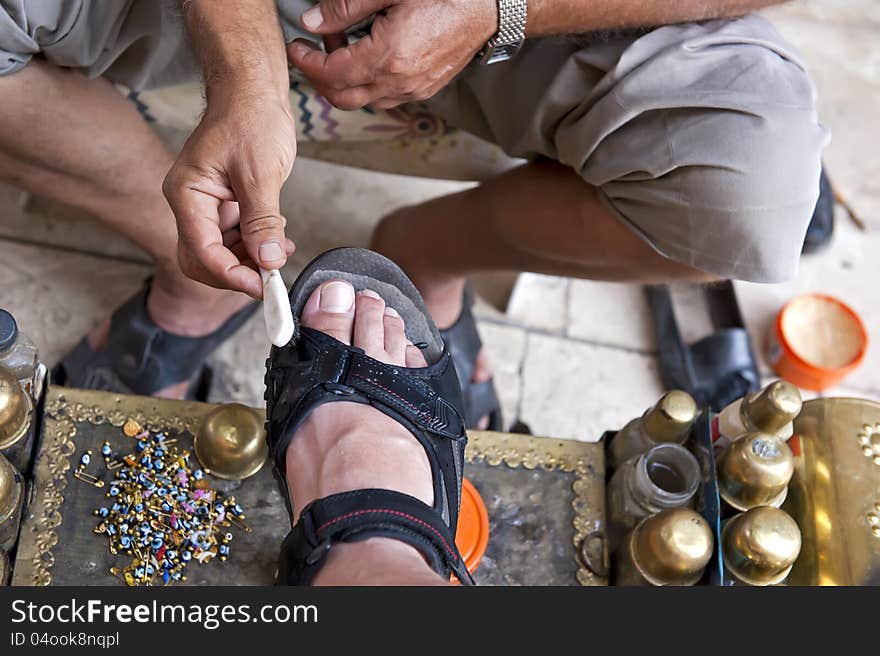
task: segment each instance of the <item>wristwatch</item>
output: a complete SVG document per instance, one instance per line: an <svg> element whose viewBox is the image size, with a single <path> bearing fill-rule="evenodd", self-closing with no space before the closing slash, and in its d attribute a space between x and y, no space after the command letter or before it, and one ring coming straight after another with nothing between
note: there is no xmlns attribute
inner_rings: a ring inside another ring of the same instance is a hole
<svg viewBox="0 0 880 656"><path fill-rule="evenodd" d="M527 0L497 0L499 21L498 22L498 32L489 40L484 48L478 55L478 59L481 64L486 65L509 60L514 57L521 48L525 40L525 29L527 18Z"/></svg>

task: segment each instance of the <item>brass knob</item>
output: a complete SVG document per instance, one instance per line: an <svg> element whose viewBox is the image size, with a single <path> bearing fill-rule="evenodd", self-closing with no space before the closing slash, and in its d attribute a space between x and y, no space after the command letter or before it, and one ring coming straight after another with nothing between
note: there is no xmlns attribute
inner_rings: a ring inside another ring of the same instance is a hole
<svg viewBox="0 0 880 656"><path fill-rule="evenodd" d="M800 392L797 387L786 381L779 380L770 384L762 390L744 398L741 405L741 415L745 426L751 430L774 434L778 432L795 419L802 409L802 400Z"/></svg>
<svg viewBox="0 0 880 656"><path fill-rule="evenodd" d="M241 404L233 403L220 406L206 415L194 439L194 451L203 468L213 475L223 479L238 480L247 478L258 472L266 460L268 453L265 437L263 419L255 410Z"/></svg>
<svg viewBox="0 0 880 656"><path fill-rule="evenodd" d="M702 516L690 509L678 508L659 512L642 520L633 530L628 545L631 550L632 561L645 579L653 585L694 585L700 578L713 552L714 540L710 526Z"/></svg>
<svg viewBox="0 0 880 656"><path fill-rule="evenodd" d="M647 410L643 417L643 424L645 431L654 443L671 442L679 443L684 441L690 428L697 416L698 410L696 402L688 393L677 390L673 390L663 395L655 405Z"/></svg>
<svg viewBox="0 0 880 656"><path fill-rule="evenodd" d="M24 436L29 428L32 403L28 394L24 391L16 378L7 368L0 366L0 449L9 448Z"/></svg>
<svg viewBox="0 0 880 656"><path fill-rule="evenodd" d="M801 550L801 533L795 521L785 512L777 508L764 506L755 508L735 516L726 523L722 532L722 555L725 566L734 577L750 585L774 585L783 581L789 574Z"/></svg>
<svg viewBox="0 0 880 656"><path fill-rule="evenodd" d="M786 442L772 435L761 433L747 433L731 445L718 461L718 485L721 498L734 508L743 511L758 506L772 506L777 507L782 504L787 494L788 484L794 472L794 462L793 455Z"/></svg>
<svg viewBox="0 0 880 656"><path fill-rule="evenodd" d="M0 524L7 520L16 510L20 502L23 491L23 486L21 477L15 468L1 452L0 454Z"/></svg>

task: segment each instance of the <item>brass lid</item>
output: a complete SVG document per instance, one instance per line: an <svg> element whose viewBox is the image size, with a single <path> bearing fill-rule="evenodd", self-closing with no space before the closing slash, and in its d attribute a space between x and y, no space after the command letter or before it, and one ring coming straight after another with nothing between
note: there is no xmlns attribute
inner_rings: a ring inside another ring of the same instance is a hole
<svg viewBox="0 0 880 656"><path fill-rule="evenodd" d="M794 457L786 442L772 435L761 433L747 433L733 443L719 459L717 467L719 493L723 500L738 510L746 510L758 506L770 506L779 507L786 497L788 484L794 472Z"/></svg>
<svg viewBox="0 0 880 656"><path fill-rule="evenodd" d="M745 426L751 430L774 434L781 430L796 418L802 407L802 400L801 395L797 387L783 380L779 380L770 384L759 392L754 393L744 398L741 405L741 413Z"/></svg>
<svg viewBox="0 0 880 656"><path fill-rule="evenodd" d="M6 367L0 366L0 449L5 449L13 445L27 432L32 404L29 395L25 393L15 376Z"/></svg>
<svg viewBox="0 0 880 656"><path fill-rule="evenodd" d="M14 467L2 453L0 453L0 523L7 519L13 512L16 508L20 500L22 492L22 481L20 476Z"/></svg>
<svg viewBox="0 0 880 656"><path fill-rule="evenodd" d="M777 508L764 506L755 508L735 516L726 523L722 532L722 553L725 566L733 576L750 585L774 585L783 581L788 575L800 552L801 546L801 533L795 521L785 512Z"/></svg>
<svg viewBox="0 0 880 656"><path fill-rule="evenodd" d="M679 442L683 441L697 416L698 409L695 401L688 393L678 390L673 390L663 395L657 403L646 411L642 419L645 432L653 442Z"/></svg>
<svg viewBox="0 0 880 656"><path fill-rule="evenodd" d="M210 412L204 419L194 440L194 451L203 468L211 474L220 478L234 480L241 480L253 475L263 466L268 454L262 417L253 409L238 403L224 404Z"/></svg>
<svg viewBox="0 0 880 656"><path fill-rule="evenodd" d="M702 516L690 509L679 508L661 511L642 520L633 530L630 545L632 560L644 578L654 585L693 585L698 581L713 552L714 541L710 526Z"/></svg>

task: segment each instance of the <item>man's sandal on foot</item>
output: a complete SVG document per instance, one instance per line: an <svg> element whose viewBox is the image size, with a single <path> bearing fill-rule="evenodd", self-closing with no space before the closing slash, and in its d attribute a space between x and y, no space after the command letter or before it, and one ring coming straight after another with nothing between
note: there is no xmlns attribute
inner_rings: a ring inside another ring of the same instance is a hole
<svg viewBox="0 0 880 656"><path fill-rule="evenodd" d="M240 328L255 311L259 304L253 303L236 313L214 332L203 337L188 337L171 334L153 322L147 311L147 298L152 281L148 278L141 290L113 313L106 345L98 351L94 350L85 337L52 371L52 382L59 385L149 396L166 387L185 381L190 382L184 398L205 401L210 388L211 372L205 361L213 351Z"/></svg>
<svg viewBox="0 0 880 656"><path fill-rule="evenodd" d="M367 356L362 349L347 345L320 331L300 326L288 346L271 348L266 374L267 440L283 496L293 517L286 484L286 451L298 428L313 409L325 403L348 402L368 404L405 426L425 449L432 471L434 494L433 506L401 492L378 489L354 490L318 499L306 506L281 547L278 584L309 585L324 564L327 553L335 544L384 537L400 540L416 547L433 569L446 578L453 572L463 584L473 583L455 543L461 492L466 437L460 390L452 360L416 288L395 264L379 254L361 249L345 248L326 252L306 267L288 293L294 317L300 317L306 301L317 287L333 278L350 282L357 291L369 289L379 294L404 320L408 339L420 347L429 366L416 369L386 364Z"/></svg>
<svg viewBox="0 0 880 656"><path fill-rule="evenodd" d="M439 332L452 356L463 393L466 425L469 428L477 428L481 419L485 417L490 418L486 430L503 431L503 421L500 403L492 380L476 382L472 379L478 356L483 347L472 310L473 302L473 294L466 284L463 294L462 311L455 323L447 329Z"/></svg>

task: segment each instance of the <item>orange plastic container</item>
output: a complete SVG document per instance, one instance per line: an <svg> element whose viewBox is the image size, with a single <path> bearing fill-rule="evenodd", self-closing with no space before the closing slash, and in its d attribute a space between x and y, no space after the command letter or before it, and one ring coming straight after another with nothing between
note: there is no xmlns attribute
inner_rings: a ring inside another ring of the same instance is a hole
<svg viewBox="0 0 880 656"><path fill-rule="evenodd" d="M862 320L848 305L833 297L822 294L809 294L793 299L783 307L777 316L769 347L770 364L778 375L801 388L820 392L832 387L858 367L864 359L868 343L868 335ZM836 353L830 345L839 347Z"/></svg>
<svg viewBox="0 0 880 656"><path fill-rule="evenodd" d="M465 478L462 483L462 495L456 537L456 544L469 572L473 573L477 568L486 550L489 536L489 525L487 509L480 495L470 481Z"/></svg>

